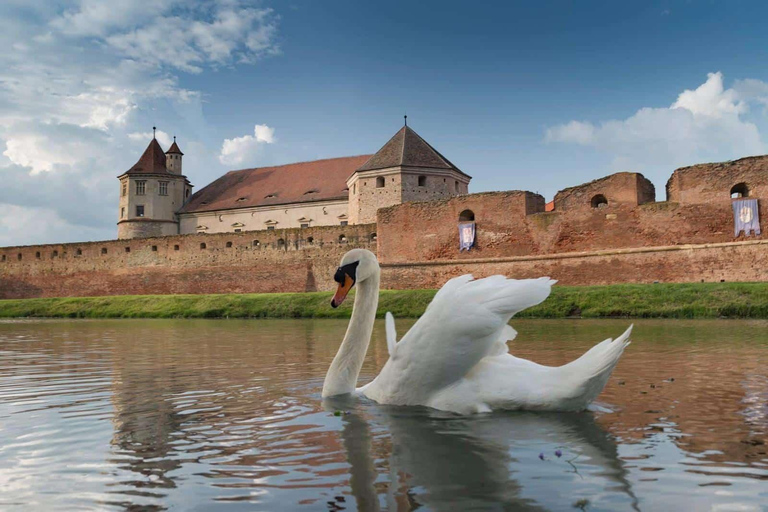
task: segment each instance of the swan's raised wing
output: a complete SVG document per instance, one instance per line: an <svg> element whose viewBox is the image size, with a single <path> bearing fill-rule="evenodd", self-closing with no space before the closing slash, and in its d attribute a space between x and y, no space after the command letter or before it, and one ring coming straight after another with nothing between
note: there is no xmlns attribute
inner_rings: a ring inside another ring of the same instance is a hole
<svg viewBox="0 0 768 512"><path fill-rule="evenodd" d="M396 345L396 357L390 359L374 382L367 386L364 391L367 396L390 403L423 403L423 398L461 379L484 357L501 353L507 349L502 338L509 336L514 337L514 331L508 330L507 323L514 314L543 301L549 294L554 281L548 278L521 280L510 280L501 275L475 280L470 274L451 279L440 289L422 316Z"/></svg>

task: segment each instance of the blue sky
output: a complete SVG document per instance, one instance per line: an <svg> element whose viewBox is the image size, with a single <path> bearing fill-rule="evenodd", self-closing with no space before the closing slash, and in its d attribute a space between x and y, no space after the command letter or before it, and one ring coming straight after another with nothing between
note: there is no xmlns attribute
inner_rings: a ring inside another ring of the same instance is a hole
<svg viewBox="0 0 768 512"><path fill-rule="evenodd" d="M185 154L185 172L198 188L230 169L374 152L401 126L406 111L411 126L473 178L470 191L529 189L551 199L557 190L622 170L641 171L656 184L658 200L665 200L664 185L673 168L704 161L726 160L768 152L768 43L764 22L768 6L760 2L387 2L320 1L262 2L211 0L195 3L176 0L156 0L150 10L140 0L59 0L7 0L0 8L0 43L9 50L0 57L0 171L6 184L0 192L0 245L114 238L116 230L118 175L132 165L145 147L153 124L159 127L161 144L175 133Z"/></svg>

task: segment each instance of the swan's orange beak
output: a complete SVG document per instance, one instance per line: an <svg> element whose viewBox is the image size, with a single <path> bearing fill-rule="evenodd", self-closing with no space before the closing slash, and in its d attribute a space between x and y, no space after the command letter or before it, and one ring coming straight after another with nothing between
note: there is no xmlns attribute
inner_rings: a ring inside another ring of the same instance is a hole
<svg viewBox="0 0 768 512"><path fill-rule="evenodd" d="M343 283L339 284L336 292L334 296L331 301L331 306L335 308L342 304L350 290L354 284L354 280L348 275L344 273L344 279Z"/></svg>

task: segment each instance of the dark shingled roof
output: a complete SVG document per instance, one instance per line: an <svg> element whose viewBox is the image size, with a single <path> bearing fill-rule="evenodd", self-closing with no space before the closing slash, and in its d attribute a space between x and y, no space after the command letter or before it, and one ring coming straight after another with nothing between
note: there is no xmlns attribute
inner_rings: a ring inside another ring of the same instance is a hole
<svg viewBox="0 0 768 512"><path fill-rule="evenodd" d="M347 178L371 156L362 155L321 160L284 165L231 171L192 195L180 213L188 213L220 210L341 199L348 199Z"/></svg>
<svg viewBox="0 0 768 512"><path fill-rule="evenodd" d="M420 167L436 169L449 169L465 174L409 127L404 126L374 155L360 167L357 171L368 171L400 166Z"/></svg>
<svg viewBox="0 0 768 512"><path fill-rule="evenodd" d="M149 145L136 164L127 171L127 174L170 174L166 167L166 159L165 154L160 145L156 139L152 139Z"/></svg>
<svg viewBox="0 0 768 512"><path fill-rule="evenodd" d="M169 149L166 153L167 154L178 154L183 155L183 154L176 142L175 138L174 136L174 141Z"/></svg>

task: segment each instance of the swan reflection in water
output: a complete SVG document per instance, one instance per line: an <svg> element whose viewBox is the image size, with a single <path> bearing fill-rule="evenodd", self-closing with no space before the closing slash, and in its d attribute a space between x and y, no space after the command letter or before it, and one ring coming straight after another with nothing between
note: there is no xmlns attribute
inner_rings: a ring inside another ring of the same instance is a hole
<svg viewBox="0 0 768 512"><path fill-rule="evenodd" d="M638 501L632 490L624 464L619 458L617 446L611 436L595 422L593 413L553 413L505 412L465 417L421 407L382 406L360 398L345 396L324 399L323 406L327 411L343 411L341 436L350 466L350 486L359 510L409 510L424 506L434 510L462 510L485 509L541 510L570 508L585 499L608 500L611 510L638 510ZM382 469L376 458L388 459L389 487L377 484ZM377 450L378 434L390 436L391 450ZM559 459L554 452L562 449L563 455ZM539 453L545 453L545 461L539 459Z"/></svg>

